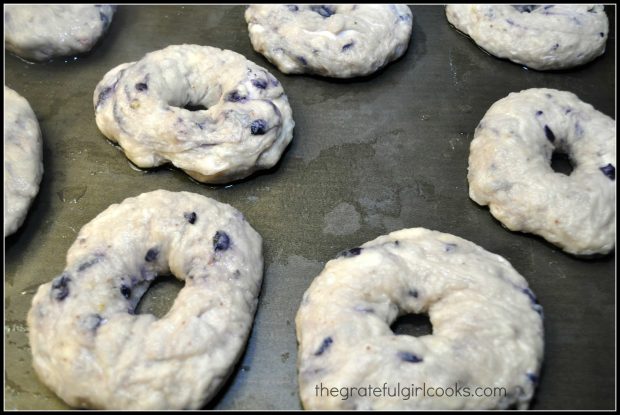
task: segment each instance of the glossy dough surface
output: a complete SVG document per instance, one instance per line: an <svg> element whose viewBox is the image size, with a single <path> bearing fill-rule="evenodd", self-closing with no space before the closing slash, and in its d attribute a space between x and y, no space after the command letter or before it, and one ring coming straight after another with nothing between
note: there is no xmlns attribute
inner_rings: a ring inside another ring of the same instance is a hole
<svg viewBox="0 0 620 415"><path fill-rule="evenodd" d="M242 352L251 328L262 278L263 263L261 238L245 220L242 214L230 206L193 193L157 190L112 205L83 227L67 254L67 264L63 273L52 281L39 286L28 315L29 337L34 367L41 380L68 404L75 407L118 409L199 409L212 397L227 378ZM156 276L169 273L184 281L184 285L167 314L159 320L153 314L135 314L136 305Z"/></svg>
<svg viewBox="0 0 620 415"><path fill-rule="evenodd" d="M564 69L584 64L604 53L609 29L608 19L602 5L571 5L567 4L547 5L524 5L518 6L506 5L461 4L446 6L446 14L449 22L462 32L468 35L481 47L495 56L505 58L533 69L542 70Z"/></svg>
<svg viewBox="0 0 620 415"><path fill-rule="evenodd" d="M369 75L404 54L410 41L412 29L412 13L407 5L361 4L351 5L341 4L339 5L250 5L246 11L245 15L252 44L255 50L263 55L281 71L288 74L306 73L341 78Z"/></svg>
<svg viewBox="0 0 620 415"><path fill-rule="evenodd" d="M120 65L108 72L96 87L93 99L97 126L107 138L120 145L128 158L139 167L146 168L172 163L200 182L221 183L243 178L257 170L269 168L276 164L285 148L291 140L294 123L290 106L281 84L268 72L237 53L207 46L189 45L175 45L148 54L139 61ZM183 108L188 104L207 108L194 111Z"/></svg>
<svg viewBox="0 0 620 415"><path fill-rule="evenodd" d="M41 131L35 115L27 100L5 85L4 90L4 236L14 233L24 221L30 205L32 201L37 195L43 172Z"/></svg>
<svg viewBox="0 0 620 415"><path fill-rule="evenodd" d="M421 228L396 231L344 252L337 258L328 262L320 275L316 277L304 295L296 318L300 395L305 409L362 409L371 410L460 409L526 408L534 393L543 354L542 309L524 278L503 258L461 238ZM456 384L476 395L476 387L505 387L505 394L483 397L413 395L408 400L396 395L396 387L454 388ZM431 336L394 335L390 327L398 315L412 314L428 314L433 327ZM321 387L348 388L348 399L327 394ZM369 384L382 390L379 394L354 392L351 388L368 388ZM391 397L384 392L384 384L391 389Z"/></svg>

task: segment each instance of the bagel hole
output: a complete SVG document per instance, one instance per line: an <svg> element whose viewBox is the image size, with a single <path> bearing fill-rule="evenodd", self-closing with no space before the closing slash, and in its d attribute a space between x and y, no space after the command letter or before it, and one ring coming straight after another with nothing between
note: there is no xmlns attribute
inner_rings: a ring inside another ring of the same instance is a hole
<svg viewBox="0 0 620 415"><path fill-rule="evenodd" d="M427 314L407 314L399 317L389 326L395 335L408 335L418 337L424 336L432 334L432 324Z"/></svg>
<svg viewBox="0 0 620 415"><path fill-rule="evenodd" d="M182 108L192 112L197 111L203 111L209 109L203 105L199 104L195 104L189 103L182 107Z"/></svg>
<svg viewBox="0 0 620 415"><path fill-rule="evenodd" d="M569 176L574 169L569 156L564 152L556 150L552 153L551 162L551 167L554 172L562 174Z"/></svg>
<svg viewBox="0 0 620 415"><path fill-rule="evenodd" d="M140 299L135 309L135 314L151 314L161 319L170 309L179 292L185 284L170 274L165 276L158 276L151 284L147 290Z"/></svg>

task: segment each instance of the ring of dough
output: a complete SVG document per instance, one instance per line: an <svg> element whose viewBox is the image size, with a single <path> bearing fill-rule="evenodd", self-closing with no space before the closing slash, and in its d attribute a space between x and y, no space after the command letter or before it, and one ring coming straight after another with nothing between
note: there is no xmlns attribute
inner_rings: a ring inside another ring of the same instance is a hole
<svg viewBox="0 0 620 415"><path fill-rule="evenodd" d="M244 178L257 170L274 166L291 139L294 125L288 100L279 81L265 70L234 52L206 46L190 45L173 45L161 50L149 53L140 61L122 64L108 72L96 87L93 99L97 126L108 139L119 144L128 158L138 167L147 168L169 163L182 169L196 180L208 183L222 183ZM186 109L185 105L202 106L207 109L193 111Z"/></svg>
<svg viewBox="0 0 620 415"><path fill-rule="evenodd" d="M397 231L346 251L327 264L305 293L296 318L300 395L305 409L411 410L416 409L463 409L526 408L533 395L538 378L543 354L542 310L524 278L503 258L459 237L420 228ZM411 313L420 314L427 313L433 326L432 334L419 337L394 334L389 326L398 316ZM486 394L477 388L504 388L504 394ZM409 391L409 400L402 388L426 388L427 393Z"/></svg>
<svg viewBox="0 0 620 415"><path fill-rule="evenodd" d="M255 50L263 55L283 73L292 74L306 73L339 78L346 78L369 75L404 54L408 47L412 30L412 13L407 5L383 4L341 4L337 5L250 5L245 13L251 42Z"/></svg>
<svg viewBox="0 0 620 415"><path fill-rule="evenodd" d="M491 214L510 230L537 234L571 254L580 255L606 254L615 247L615 195L616 133L615 121L582 101L573 93L551 89L529 89L516 93L512 93L492 105L476 128L470 147L468 180L470 197L479 205L489 205ZM554 151L567 154L574 170L568 176L552 170L551 161Z"/></svg>
<svg viewBox="0 0 620 415"><path fill-rule="evenodd" d="M587 63L604 53L609 29L608 19L602 5L571 5L567 4L547 5L526 5L514 6L510 5L460 4L446 6L446 13L448 21L462 32L468 35L484 50L500 58L505 58L533 69L542 70L555 70L569 68Z"/></svg>
<svg viewBox="0 0 620 415"><path fill-rule="evenodd" d="M198 194L158 190L127 199L111 206L82 228L67 254L67 264L63 273L52 281L41 285L33 299L27 320L34 367L40 379L68 404L74 407L118 409L194 409L202 407L226 380L242 352L251 328L262 278L262 240L236 209ZM135 307L156 276L170 272L185 283L167 314L158 320L153 314L134 314Z"/></svg>

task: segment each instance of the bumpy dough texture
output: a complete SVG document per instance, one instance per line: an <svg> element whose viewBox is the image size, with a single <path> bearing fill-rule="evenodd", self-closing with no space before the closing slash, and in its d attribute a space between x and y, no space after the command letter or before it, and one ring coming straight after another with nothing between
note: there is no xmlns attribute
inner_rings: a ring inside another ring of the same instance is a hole
<svg viewBox="0 0 620 415"><path fill-rule="evenodd" d="M200 182L222 183L246 177L256 170L269 168L276 164L285 148L291 140L294 123L288 100L279 81L264 69L237 53L212 47L193 45L175 45L148 54L139 61L120 65L107 73L97 86L93 96L97 126L108 139L119 143L128 158L139 167L149 168L170 162ZM204 106L206 110L191 111L182 107L187 105Z"/></svg>
<svg viewBox="0 0 620 415"><path fill-rule="evenodd" d="M329 262L304 295L296 318L297 336L299 344L298 361L300 395L305 409L361 409L370 410L461 409L526 408L534 393L543 354L542 309L526 282L505 259L461 238L421 228L396 231L344 252L337 258ZM418 337L394 334L389 327L398 315L428 313L433 329L432 335ZM421 393L408 399L394 396L396 387L454 388L457 383L460 388L470 387L471 397L425 396ZM316 387L383 387L387 383L393 397L355 392L346 400L318 393ZM506 396L474 397L476 387L500 387L506 389Z"/></svg>
<svg viewBox="0 0 620 415"><path fill-rule="evenodd" d="M67 265L62 275L39 287L28 315L29 336L34 368L42 381L71 406L116 409L199 409L217 392L241 354L251 328L262 278L262 240L238 211L230 206L193 193L158 190L112 205L80 230L77 239L67 253ZM133 314L141 297L155 277L170 272L185 283L169 312L159 320L151 314Z"/></svg>
<svg viewBox="0 0 620 415"><path fill-rule="evenodd" d="M446 6L447 19L459 30L470 36L478 45L493 55L539 70L565 69L586 63L604 53L608 32L608 19L602 5L538 5L516 6L508 5L463 4Z"/></svg>
<svg viewBox="0 0 620 415"><path fill-rule="evenodd" d="M89 51L107 30L114 14L116 6L104 5L6 5L4 11L5 33L5 43L6 49L24 58L41 61L55 57L72 55Z"/></svg>
<svg viewBox="0 0 620 415"><path fill-rule="evenodd" d="M615 248L615 203L616 127L613 119L599 112L572 93L550 89L528 89L501 99L491 106L477 127L470 148L468 180L470 197L480 205L489 205L491 213L510 230L537 234L569 253L579 255L604 254ZM574 170L569 176L552 171L551 160L554 150L569 155Z"/></svg>
<svg viewBox="0 0 620 415"><path fill-rule="evenodd" d="M4 90L4 236L10 235L18 229L25 219L30 204L37 194L43 172L41 132L36 117L27 100L5 85Z"/></svg>
<svg viewBox="0 0 620 415"><path fill-rule="evenodd" d="M250 5L245 13L251 42L255 50L263 55L281 71L288 74L306 73L341 78L346 78L371 74L404 54L409 44L412 28L412 13L407 5L373 5L369 4L347 5Z"/></svg>

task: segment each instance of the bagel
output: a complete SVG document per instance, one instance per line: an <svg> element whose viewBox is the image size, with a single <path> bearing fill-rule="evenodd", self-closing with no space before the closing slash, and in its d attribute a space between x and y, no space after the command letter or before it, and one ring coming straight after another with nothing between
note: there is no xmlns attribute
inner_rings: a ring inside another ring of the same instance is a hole
<svg viewBox="0 0 620 415"><path fill-rule="evenodd" d="M534 88L511 94L493 104L478 125L470 146L468 177L470 198L480 205L488 205L492 215L510 230L537 234L571 254L580 255L606 254L615 247L615 201L616 127L613 119L599 112L570 92ZM555 172L551 166L551 159L554 151L568 154L574 169L569 175Z"/></svg>
<svg viewBox="0 0 620 415"><path fill-rule="evenodd" d="M4 236L14 233L22 224L27 214L29 206L38 193L43 172L41 131L35 115L27 100L5 85L4 90L4 199Z"/></svg>
<svg viewBox="0 0 620 415"><path fill-rule="evenodd" d="M300 396L305 409L317 410L338 409L381 410L484 409L527 408L536 388L543 354L542 309L524 278L503 258L461 238L421 228L394 232L344 252L329 262L304 294L296 318ZM428 313L432 326L432 334L418 337L394 334L390 327L398 315ZM502 388L500 393L484 393L485 388Z"/></svg>
<svg viewBox="0 0 620 415"><path fill-rule="evenodd" d="M103 5L6 5L4 11L5 33L5 46L7 50L23 58L41 61L60 56L68 56L86 52L90 50L107 30L115 12L117 6Z"/></svg>
<svg viewBox="0 0 620 415"><path fill-rule="evenodd" d="M242 352L251 328L262 278L262 240L238 211L230 206L193 193L158 190L127 199L111 206L82 228L68 252L66 269L52 281L41 285L34 296L27 320L34 368L40 379L70 406L85 408L122 409L198 409L212 397L227 378ZM135 307L155 277L170 272L184 284L167 314L159 319L150 314L135 314Z"/></svg>
<svg viewBox="0 0 620 415"><path fill-rule="evenodd" d="M602 5L572 5L568 4L546 5L514 5L459 4L446 6L446 15L449 22L462 32L470 36L472 40L489 53L500 58L504 58L537 70L553 70L570 68L587 63L604 53L609 30L608 18Z"/></svg>
<svg viewBox="0 0 620 415"><path fill-rule="evenodd" d="M276 164L285 148L291 140L294 123L288 100L279 81L266 71L235 52L206 46L190 45L174 45L148 54L137 62L121 64L108 72L96 87L93 99L97 126L108 139L119 144L128 158L138 167L148 168L170 163L184 171L198 181L208 183L223 183L244 178L257 170L269 168ZM191 111L183 107L189 105L207 107L203 110Z"/></svg>
<svg viewBox="0 0 620 415"><path fill-rule="evenodd" d="M339 5L252 5L247 8L245 14L251 42L255 50L262 54L282 72L288 74L306 73L339 78L347 78L368 75L403 55L407 49L412 31L412 13L407 5L360 4L352 5Z"/></svg>

